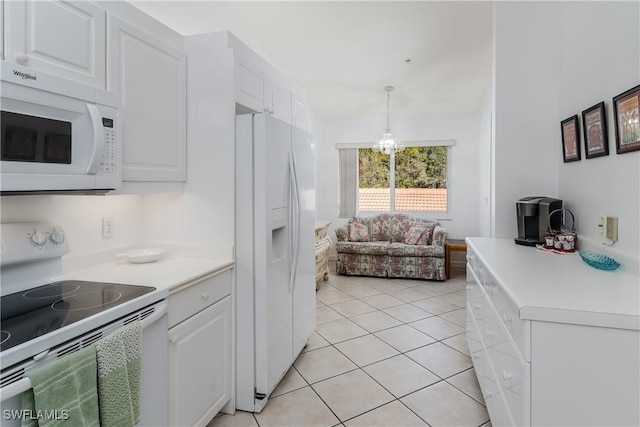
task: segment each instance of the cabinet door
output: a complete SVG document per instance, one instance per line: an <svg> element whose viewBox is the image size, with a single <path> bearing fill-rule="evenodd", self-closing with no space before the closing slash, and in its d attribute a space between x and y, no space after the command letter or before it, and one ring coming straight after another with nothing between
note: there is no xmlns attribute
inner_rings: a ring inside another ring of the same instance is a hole
<svg viewBox="0 0 640 427"><path fill-rule="evenodd" d="M290 85L283 76L277 75L280 73L272 73L268 81L268 104L269 112L272 116L289 124L292 122L292 94Z"/></svg>
<svg viewBox="0 0 640 427"><path fill-rule="evenodd" d="M266 110L267 106L267 81L266 64L256 55L252 55L235 52L235 89L236 103L248 108L256 112L262 112Z"/></svg>
<svg viewBox="0 0 640 427"><path fill-rule="evenodd" d="M105 62L106 54L105 11L86 1L24 1L4 1L5 57L7 61L29 67L72 80L105 89Z"/></svg>
<svg viewBox="0 0 640 427"><path fill-rule="evenodd" d="M231 397L231 298L230 296L202 311L169 330L169 425L182 426L206 425Z"/></svg>
<svg viewBox="0 0 640 427"><path fill-rule="evenodd" d="M292 93L292 124L293 126L303 130L309 132L311 131L309 121L309 108L306 99L306 95L302 89L295 87Z"/></svg>
<svg viewBox="0 0 640 427"><path fill-rule="evenodd" d="M184 54L159 42L156 38L111 15L110 20L110 40L108 88L121 94L122 102L120 117L123 154L123 181L186 181L186 58Z"/></svg>
<svg viewBox="0 0 640 427"><path fill-rule="evenodd" d="M4 0L0 0L0 60L4 60L5 59L4 54L5 49L4 46L4 34L5 30L4 21L4 10L5 6L4 4Z"/></svg>

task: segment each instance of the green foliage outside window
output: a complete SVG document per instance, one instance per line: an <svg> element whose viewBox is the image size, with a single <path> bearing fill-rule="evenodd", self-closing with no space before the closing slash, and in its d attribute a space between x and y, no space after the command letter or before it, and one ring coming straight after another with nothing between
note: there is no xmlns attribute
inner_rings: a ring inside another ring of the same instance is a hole
<svg viewBox="0 0 640 427"><path fill-rule="evenodd" d="M395 171L395 188L447 188L447 147L442 146L434 147L409 147L396 154ZM359 188L389 188L389 166L390 156L371 149L359 149Z"/></svg>

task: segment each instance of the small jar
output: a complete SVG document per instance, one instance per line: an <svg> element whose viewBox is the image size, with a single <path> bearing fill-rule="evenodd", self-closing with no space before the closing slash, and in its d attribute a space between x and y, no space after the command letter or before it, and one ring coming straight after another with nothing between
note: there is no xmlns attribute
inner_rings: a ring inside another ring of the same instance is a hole
<svg viewBox="0 0 640 427"><path fill-rule="evenodd" d="M545 246L548 247L553 247L554 245L554 236L550 234L547 234L545 237Z"/></svg>

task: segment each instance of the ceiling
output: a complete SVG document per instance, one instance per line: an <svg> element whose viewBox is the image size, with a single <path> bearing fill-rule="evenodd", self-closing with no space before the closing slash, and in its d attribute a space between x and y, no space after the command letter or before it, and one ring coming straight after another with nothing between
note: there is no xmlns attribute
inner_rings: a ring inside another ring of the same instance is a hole
<svg viewBox="0 0 640 427"><path fill-rule="evenodd" d="M383 87L390 85L396 88L391 94L391 115L457 113L477 110L490 85L491 77L492 10L491 2L423 1L235 1L226 3L229 13L249 31L275 64L292 80L304 88L314 112L321 117L377 116L386 114L386 93ZM164 13L155 16L184 34L189 32L185 8L193 8L191 22L196 25L196 16L205 16L208 2L161 2ZM178 16L187 21L175 26L170 21ZM140 8L153 15L154 11L148 4Z"/></svg>

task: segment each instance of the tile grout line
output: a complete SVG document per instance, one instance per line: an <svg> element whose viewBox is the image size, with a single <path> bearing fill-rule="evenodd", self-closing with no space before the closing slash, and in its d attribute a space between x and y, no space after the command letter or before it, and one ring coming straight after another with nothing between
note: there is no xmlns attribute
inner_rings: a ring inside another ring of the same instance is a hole
<svg viewBox="0 0 640 427"><path fill-rule="evenodd" d="M297 367L291 366L295 371L303 380L305 385L280 394L273 399L280 397L297 390L309 387L325 406L339 422L335 425L341 425L356 418L378 409L393 402L397 401L428 426L430 426L430 424L405 404L401 399L435 385L443 382L457 390L475 402L485 407L487 405L480 402L460 388L448 381L452 378L463 373L473 369L473 365L460 371L446 377L441 377L406 354L439 342L448 348L457 352L464 356L468 357L470 356L443 341L465 334L464 330L453 335L438 339L418 329L410 324L436 317L464 329L466 327L441 316L466 308L464 306L442 312L438 314L433 313L411 303L428 299L435 298L464 290L460 289L452 290L448 288L451 292L438 295L427 295L426 298L410 302L402 300L389 293L391 290L382 291L371 286L365 281L358 281L360 286L367 286L381 293L378 294L365 296L365 297L379 295L384 295L401 300L401 304L393 305L389 307L381 308L372 306L361 299L350 294L345 290L333 287L333 288L350 296L353 299L327 304L321 300L317 300L324 306L329 307L332 311L341 316L339 320L346 319L366 331L366 334L335 342L331 342L317 330L313 331L323 340L328 344L309 350L304 349L300 354L307 353L329 347L333 347L336 351L354 365L354 368L333 376L311 383L302 374ZM320 383L354 371L361 370L366 376L377 384L393 398L389 401L349 418L342 420L319 394L313 386ZM435 382L412 391L404 395L397 397L381 383L370 375L364 368L371 366L398 356L404 356L421 367L426 371L434 375L438 380ZM372 336L399 353L361 366L352 359L345 353L339 349L336 345L368 336ZM404 351L400 350L376 335L377 333L405 325L410 327L421 334L434 340L434 342ZM352 320L351 318L372 313L380 313L390 317L400 322L400 324L373 331L365 328ZM383 311L389 308L397 307L409 304L431 315L427 317L407 322ZM373 311L347 316L334 309L332 305L344 303L354 301L361 302L372 307ZM397 290L412 289L420 285L410 286L399 284L403 287ZM261 427L254 412L253 418L257 425ZM458 304L439 298L442 301L457 306ZM480 427L491 421L481 422ZM332 321L317 323L318 326ZM327 286L332 286L328 282ZM415 292L420 292L416 288Z"/></svg>

